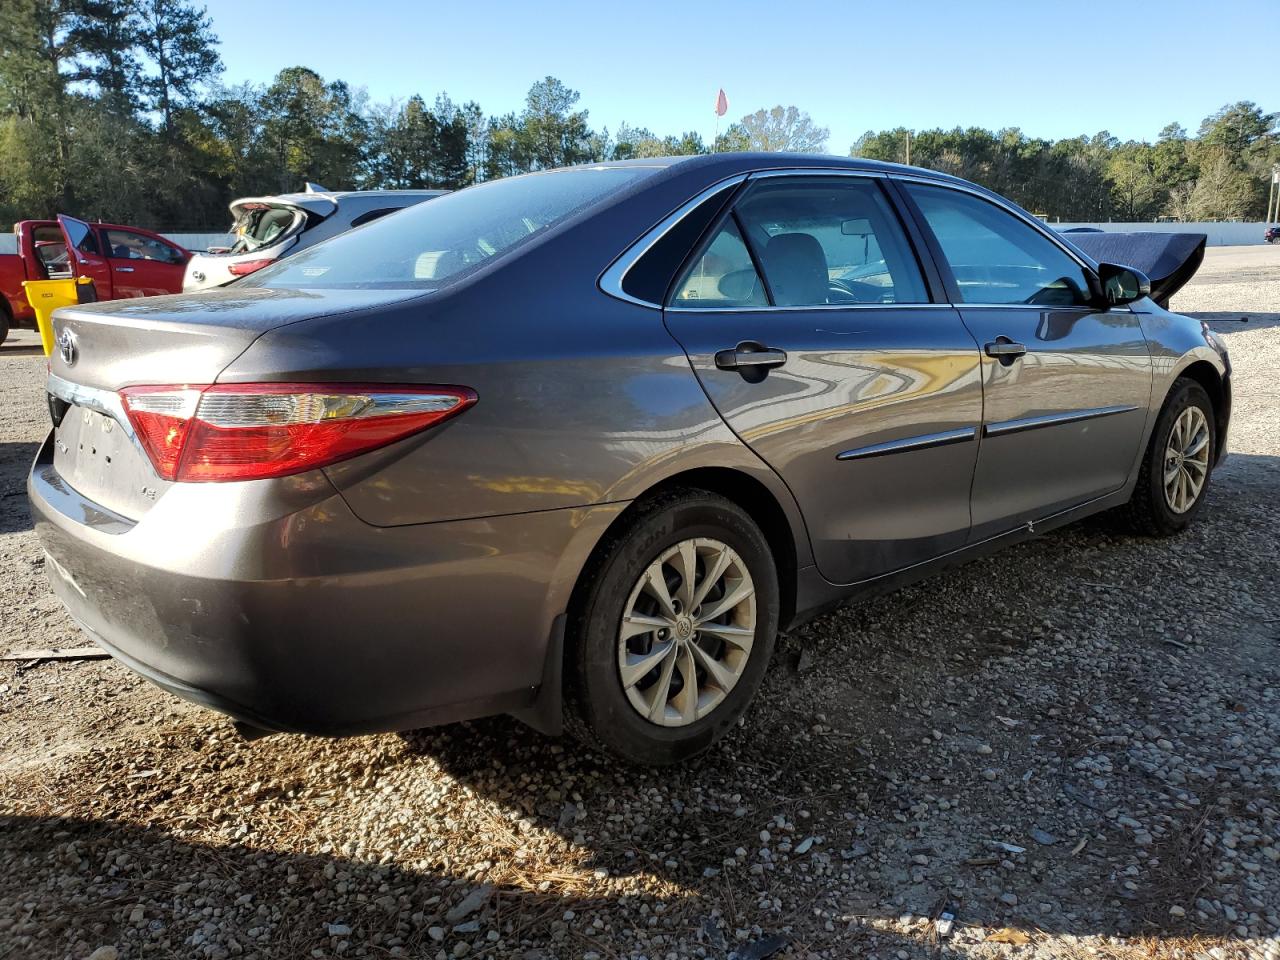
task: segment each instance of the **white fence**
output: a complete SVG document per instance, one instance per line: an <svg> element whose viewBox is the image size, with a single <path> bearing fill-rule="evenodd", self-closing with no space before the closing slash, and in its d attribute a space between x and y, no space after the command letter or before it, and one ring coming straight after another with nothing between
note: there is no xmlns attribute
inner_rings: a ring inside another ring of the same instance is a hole
<svg viewBox="0 0 1280 960"><path fill-rule="evenodd" d="M1060 231L1075 227L1095 228L1107 232L1125 233L1144 232L1182 233L1186 232L1207 234L1209 246L1227 246L1260 244L1264 242L1264 234L1267 224L1260 222L1203 222L1199 223L1155 222L1108 222L1104 223L1048 223L1053 228Z"/></svg>
<svg viewBox="0 0 1280 960"><path fill-rule="evenodd" d="M203 251L212 246L226 246L232 242L232 235L224 233L174 233L163 235L186 249L194 251ZM0 255L17 253L16 237L13 233L0 233Z"/></svg>

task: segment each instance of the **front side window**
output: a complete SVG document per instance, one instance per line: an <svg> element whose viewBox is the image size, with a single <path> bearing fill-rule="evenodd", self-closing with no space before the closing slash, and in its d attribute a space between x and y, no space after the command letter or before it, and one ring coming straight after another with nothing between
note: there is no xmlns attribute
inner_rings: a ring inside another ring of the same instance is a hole
<svg viewBox="0 0 1280 960"><path fill-rule="evenodd" d="M750 189L735 210L747 240L757 255L776 306L925 303L929 300L920 270L901 226L880 186L871 179L845 178L781 178L764 180Z"/></svg>
<svg viewBox="0 0 1280 960"><path fill-rule="evenodd" d="M768 306L768 301L762 283L741 235L733 218L729 218L719 230L705 250L694 262L684 276L677 282L671 306L679 308L746 308Z"/></svg>
<svg viewBox="0 0 1280 960"><path fill-rule="evenodd" d="M1049 239L995 204L968 193L917 183L904 183L938 241L955 277L962 302L980 304L1021 304L1045 306L1085 306L1090 302L1089 283L1082 267Z"/></svg>
<svg viewBox="0 0 1280 960"><path fill-rule="evenodd" d="M251 275L242 285L281 288L343 287L352 288L420 287L428 291L456 281L498 255L513 251L659 168L629 165L625 167L579 167L490 181L420 203L318 244Z"/></svg>
<svg viewBox="0 0 1280 960"><path fill-rule="evenodd" d="M108 255L114 259L140 259L172 264L179 262L181 258L176 249L158 240L131 231L107 230Z"/></svg>

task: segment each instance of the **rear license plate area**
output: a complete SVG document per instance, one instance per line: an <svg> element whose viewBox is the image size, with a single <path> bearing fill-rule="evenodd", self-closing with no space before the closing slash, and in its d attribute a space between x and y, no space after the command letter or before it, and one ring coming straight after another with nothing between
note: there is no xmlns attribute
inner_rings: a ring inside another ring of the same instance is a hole
<svg viewBox="0 0 1280 960"><path fill-rule="evenodd" d="M85 498L131 519L137 519L157 497L161 483L125 428L111 417L89 408L69 405L54 431L54 467L61 478Z"/></svg>

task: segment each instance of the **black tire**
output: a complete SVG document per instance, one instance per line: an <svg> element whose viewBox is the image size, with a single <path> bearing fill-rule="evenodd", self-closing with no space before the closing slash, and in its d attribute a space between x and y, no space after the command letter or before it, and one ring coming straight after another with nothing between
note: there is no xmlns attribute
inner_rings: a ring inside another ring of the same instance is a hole
<svg viewBox="0 0 1280 960"><path fill-rule="evenodd" d="M6 306L0 303L0 346L6 341L11 327L10 317Z"/></svg>
<svg viewBox="0 0 1280 960"><path fill-rule="evenodd" d="M1181 377L1174 384L1159 415L1149 443L1131 499L1122 511L1128 523L1135 532L1151 536L1165 537L1179 533L1188 527L1202 508L1208 492L1217 440L1213 406L1208 395L1200 383ZM1175 424L1180 416L1191 406L1198 407L1203 414L1209 431L1209 466L1203 485L1190 508L1180 513L1174 511L1167 500L1163 480L1166 448Z"/></svg>
<svg viewBox="0 0 1280 960"><path fill-rule="evenodd" d="M665 765L683 761L709 748L737 722L758 688L774 649L779 615L778 574L770 546L758 526L741 507L715 494L701 490L681 490L662 494L635 507L627 527L603 545L582 575L584 579L568 627L565 669L565 717L567 730L587 745L639 765ZM745 565L755 589L755 629L751 649L736 683L712 711L684 726L662 726L643 717L624 692L618 660L619 631L625 607L646 569L670 547L691 538L712 538L734 549Z"/></svg>

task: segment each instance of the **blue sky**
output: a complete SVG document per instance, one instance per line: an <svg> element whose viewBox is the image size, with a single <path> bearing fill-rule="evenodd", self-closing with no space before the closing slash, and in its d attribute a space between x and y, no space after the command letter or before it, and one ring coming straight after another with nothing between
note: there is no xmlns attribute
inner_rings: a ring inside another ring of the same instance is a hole
<svg viewBox="0 0 1280 960"><path fill-rule="evenodd" d="M1153 139L1168 122L1179 121L1193 133L1201 118L1229 102L1252 99L1269 111L1280 110L1280 83L1275 72L1280 9L1274 0L1055 2L1048 0L975 0L968 2L839 0L778 2L554 0L430 3L407 0L207 0L229 82L266 82L280 68L298 63L367 90L373 102L446 91L457 101L477 100L488 114L519 109L530 83L550 73L580 92L593 126L615 129L622 120L663 134L698 129L708 140L714 129L713 99L722 85L730 98L729 120L774 103L795 104L832 132L828 150L843 154L864 130L894 127L1019 126L1030 135L1058 138L1105 129L1122 138Z"/></svg>

